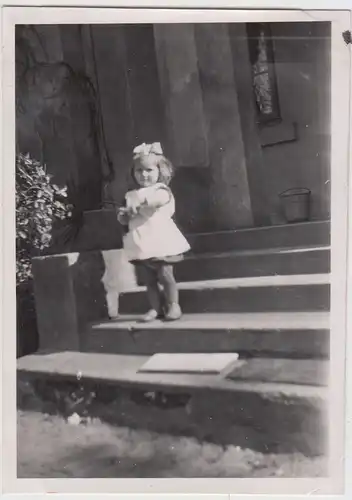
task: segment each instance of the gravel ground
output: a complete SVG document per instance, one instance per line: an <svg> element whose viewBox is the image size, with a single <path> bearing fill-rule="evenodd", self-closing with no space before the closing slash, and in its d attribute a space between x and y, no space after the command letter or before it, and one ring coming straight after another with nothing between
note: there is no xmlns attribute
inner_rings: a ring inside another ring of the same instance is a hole
<svg viewBox="0 0 352 500"><path fill-rule="evenodd" d="M51 416L35 412L18 411L18 478L106 478L189 477L318 477L326 475L327 460L323 457L309 458L297 453L288 455L267 455L233 446L223 447L208 443L200 443L191 438L175 437L120 427L112 427L96 419L80 423L73 418L67 421L58 416Z"/></svg>

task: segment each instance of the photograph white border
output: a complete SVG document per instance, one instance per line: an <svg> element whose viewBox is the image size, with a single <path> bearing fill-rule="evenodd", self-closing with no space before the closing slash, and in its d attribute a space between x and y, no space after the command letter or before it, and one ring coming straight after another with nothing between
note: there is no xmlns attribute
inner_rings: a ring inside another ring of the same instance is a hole
<svg viewBox="0 0 352 500"><path fill-rule="evenodd" d="M2 439L3 491L7 493L19 492L24 493L98 493L161 493L180 493L222 493L221 498L230 493L243 494L319 494L342 493L344 448L344 386L345 366L344 355L347 312L346 301L347 281L348 176L350 137L350 88L351 70L350 66L351 48L342 41L342 32L351 28L350 12L333 11L255 10L198 10L95 8L65 8L9 7L2 10L2 145L3 161L2 206L6 208L6 217L2 218L2 251L3 275L2 284L6 283L6 293L2 286L3 328L3 390ZM14 26L18 23L36 24L87 23L228 22L268 21L272 22L319 21L327 20L332 22L332 126L331 196L332 200L331 233L332 242L331 311L331 369L330 386L331 430L330 439L331 449L330 478L282 479L120 479L16 479L16 412L15 405L16 383L15 375L16 363L15 284L14 280L15 258L15 224L14 169L15 147L14 74Z"/></svg>

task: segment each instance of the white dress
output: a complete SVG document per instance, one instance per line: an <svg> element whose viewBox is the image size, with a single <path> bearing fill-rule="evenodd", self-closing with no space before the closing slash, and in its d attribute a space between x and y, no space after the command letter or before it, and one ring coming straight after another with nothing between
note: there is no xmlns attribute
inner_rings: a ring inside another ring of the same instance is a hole
<svg viewBox="0 0 352 500"><path fill-rule="evenodd" d="M155 185L130 191L126 195L126 206L129 207L134 200L143 201L145 197L151 194L161 187L168 190L170 198L167 204L157 208L145 206L140 209L137 215L130 220L128 227L128 231L123 239L123 245L128 261L139 260L144 260L154 258L161 258L179 255L189 250L190 246L187 241L174 222L172 218L175 211L175 201L171 191L165 184L157 183Z"/></svg>

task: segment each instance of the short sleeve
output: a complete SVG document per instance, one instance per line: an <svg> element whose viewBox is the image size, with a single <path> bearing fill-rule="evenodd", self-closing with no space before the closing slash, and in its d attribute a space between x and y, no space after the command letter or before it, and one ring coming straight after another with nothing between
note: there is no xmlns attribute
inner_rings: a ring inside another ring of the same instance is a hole
<svg viewBox="0 0 352 500"><path fill-rule="evenodd" d="M167 204L171 201L172 195L170 190L167 186L161 185L154 190L149 193L146 197L146 201L148 205L152 205L163 206Z"/></svg>

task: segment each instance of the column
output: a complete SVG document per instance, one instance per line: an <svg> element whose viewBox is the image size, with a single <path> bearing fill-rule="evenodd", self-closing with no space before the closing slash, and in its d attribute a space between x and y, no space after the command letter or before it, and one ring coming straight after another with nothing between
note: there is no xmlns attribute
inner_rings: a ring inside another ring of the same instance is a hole
<svg viewBox="0 0 352 500"><path fill-rule="evenodd" d="M63 53L63 60L68 66L67 75L67 82L65 86L69 110L72 122L72 134L78 171L78 184L82 189L80 200L83 209L87 210L99 208L101 201L101 183L102 177L96 121L96 105L91 85L85 71L81 32L80 25L61 25L60 29Z"/></svg>
<svg viewBox="0 0 352 500"><path fill-rule="evenodd" d="M137 145L143 143L160 142L164 143L164 126L163 108L160 88L155 50L153 25L136 24L127 26L124 31L125 37L126 53L128 69L128 79L131 108L133 120L133 145Z"/></svg>
<svg viewBox="0 0 352 500"><path fill-rule="evenodd" d="M124 25L94 25L91 27L92 33L92 46L94 62L96 69L97 86L101 107L103 128L107 149L113 165L114 179L109 187L110 195L119 203L123 197L128 185L134 141L133 136L133 122L131 106L131 99L128 81L128 69Z"/></svg>
<svg viewBox="0 0 352 500"><path fill-rule="evenodd" d="M266 193L266 175L258 130L257 119L252 86L252 70L250 60L248 44L248 39L246 31L246 25L241 23L234 23L229 25L229 31L231 48L233 60L233 66L236 84L238 101L238 107L240 115L244 148L248 178L254 222L256 226L270 225L269 208Z"/></svg>
<svg viewBox="0 0 352 500"><path fill-rule="evenodd" d="M164 107L167 136L167 143L169 155L176 166L208 166L208 150L206 129L204 117L202 98L197 65L197 57L194 34L194 26L190 24L155 24L154 29L154 35L160 85Z"/></svg>
<svg viewBox="0 0 352 500"><path fill-rule="evenodd" d="M249 227L253 225L253 218L248 180L245 150L236 83L234 76L233 62L227 24L196 24L195 29L200 82L203 92L203 104L206 118L212 180L210 194L214 219L217 229L227 230L242 227Z"/></svg>

